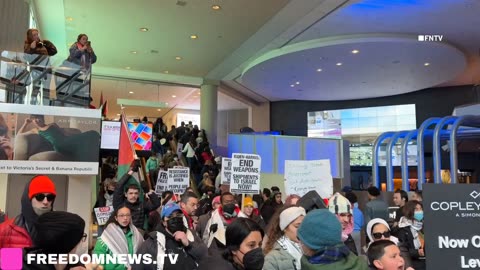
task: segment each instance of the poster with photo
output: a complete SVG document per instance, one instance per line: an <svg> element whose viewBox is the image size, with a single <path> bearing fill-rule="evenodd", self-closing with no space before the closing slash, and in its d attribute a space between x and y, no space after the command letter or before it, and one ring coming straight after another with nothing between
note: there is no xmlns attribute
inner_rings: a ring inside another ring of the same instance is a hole
<svg viewBox="0 0 480 270"><path fill-rule="evenodd" d="M3 104L0 110L0 173L61 174L97 175L98 171L98 160L100 144L100 111L91 109L45 106L38 106L18 104Z"/></svg>

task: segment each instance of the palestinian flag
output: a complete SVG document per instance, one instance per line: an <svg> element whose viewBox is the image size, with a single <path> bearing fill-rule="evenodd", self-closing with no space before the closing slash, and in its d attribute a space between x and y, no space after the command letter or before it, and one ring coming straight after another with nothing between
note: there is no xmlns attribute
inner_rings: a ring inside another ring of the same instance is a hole
<svg viewBox="0 0 480 270"><path fill-rule="evenodd" d="M128 127L128 125L125 114L122 109L120 132L118 162L117 179L120 179L124 174L128 173L130 166L134 160L138 158L136 154L131 140L131 136ZM139 182L138 173L134 173L130 178L125 186L126 187L132 184L138 185L140 192L139 200L143 201L144 194ZM141 169L140 167L139 172L140 174Z"/></svg>

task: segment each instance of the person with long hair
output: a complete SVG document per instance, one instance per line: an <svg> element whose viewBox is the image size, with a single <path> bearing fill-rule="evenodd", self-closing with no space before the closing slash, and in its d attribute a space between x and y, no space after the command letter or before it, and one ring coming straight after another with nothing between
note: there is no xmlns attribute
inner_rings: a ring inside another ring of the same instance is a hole
<svg viewBox="0 0 480 270"><path fill-rule="evenodd" d="M91 65L97 61L97 57L86 34L80 34L77 38L77 42L73 43L69 50L69 56L67 60L68 61L81 66L82 68L87 70L90 69Z"/></svg>
<svg viewBox="0 0 480 270"><path fill-rule="evenodd" d="M135 254L140 246L143 242L143 238L141 234L131 221L131 213L129 207L123 206L114 210L110 218L105 225L105 229L102 234L98 239L93 250L93 254L103 254L107 255L124 254ZM127 262L127 265L115 264L108 264L102 265L104 270L121 269L123 270L131 267Z"/></svg>
<svg viewBox="0 0 480 270"><path fill-rule="evenodd" d="M24 43L24 52L28 54L46 55L51 56L55 55L57 52L57 50L53 43L47 40L41 40L40 37L39 30L33 28L28 30L26 35L26 39Z"/></svg>
<svg viewBox="0 0 480 270"><path fill-rule="evenodd" d="M13 158L13 147L11 142L11 138L9 136L9 129L7 124L2 115L0 113L0 160L12 160Z"/></svg>
<svg viewBox="0 0 480 270"><path fill-rule="evenodd" d="M252 220L247 218L236 218L227 228L225 233L226 243L226 248L222 256L216 255L215 254L200 263L199 268L201 270L261 270L264 264L264 257L261 246L264 233L260 226Z"/></svg>
<svg viewBox="0 0 480 270"><path fill-rule="evenodd" d="M264 270L288 270L292 269L297 270L301 269L301 262L302 253L297 236L297 230L306 215L306 212L304 208L292 205L288 206L284 206L279 212L280 214L275 215L272 219L269 228L267 241L263 251L266 255L265 260Z"/></svg>
<svg viewBox="0 0 480 270"><path fill-rule="evenodd" d="M425 249L423 226L423 207L421 203L415 200L413 200L406 203L403 209L403 215L400 219L396 235L401 243L407 249L411 259L411 266L416 270L420 270L425 269Z"/></svg>

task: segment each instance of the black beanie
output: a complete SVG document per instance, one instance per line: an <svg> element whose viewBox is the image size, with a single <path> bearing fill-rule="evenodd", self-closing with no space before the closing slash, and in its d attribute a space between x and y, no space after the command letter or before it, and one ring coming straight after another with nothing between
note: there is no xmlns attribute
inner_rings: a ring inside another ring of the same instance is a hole
<svg viewBox="0 0 480 270"><path fill-rule="evenodd" d="M85 227L85 222L79 215L67 212L59 211L53 211L41 215L35 223L36 235L33 240L35 247L39 248L46 254L65 254L70 252L81 240L83 236Z"/></svg>

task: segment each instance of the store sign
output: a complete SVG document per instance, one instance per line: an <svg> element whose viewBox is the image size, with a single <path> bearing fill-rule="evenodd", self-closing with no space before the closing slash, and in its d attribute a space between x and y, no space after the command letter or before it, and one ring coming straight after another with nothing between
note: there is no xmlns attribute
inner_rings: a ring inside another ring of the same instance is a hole
<svg viewBox="0 0 480 270"><path fill-rule="evenodd" d="M427 184L423 186L424 199L423 204L425 214L424 223L426 260L427 270L446 269L480 269L480 184Z"/></svg>

